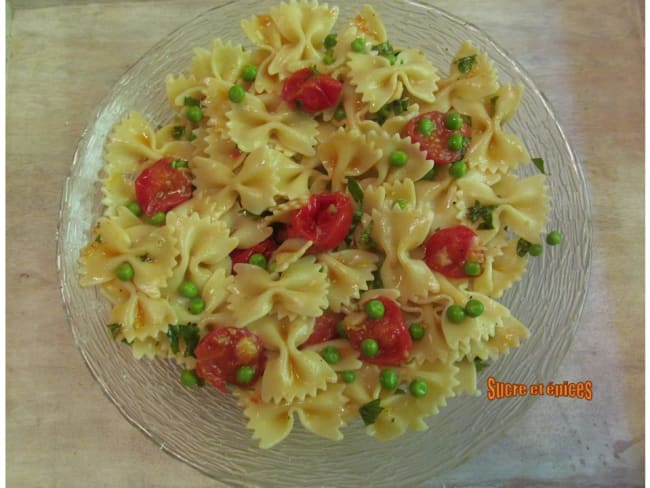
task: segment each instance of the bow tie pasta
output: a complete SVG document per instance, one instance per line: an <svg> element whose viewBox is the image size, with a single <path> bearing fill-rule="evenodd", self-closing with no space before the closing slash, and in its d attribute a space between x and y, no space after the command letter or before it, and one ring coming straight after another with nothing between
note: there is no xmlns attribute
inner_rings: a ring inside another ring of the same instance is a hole
<svg viewBox="0 0 650 488"><path fill-rule="evenodd" d="M290 434L296 417L313 434L340 441L345 424L363 422L368 434L384 440L427 428L426 418L437 413L452 396L477 395L477 364L494 361L524 340L530 332L497 299L523 276L529 256L539 256L549 208L545 174L522 178L513 171L532 160L520 138L506 129L523 96L521 85L500 84L493 64L485 53L465 41L450 61L449 74L439 73L418 46L395 46L371 5L337 28L338 9L310 0L291 0L241 22L252 49L217 38L209 49L197 48L187 70L164 79L171 116L156 129L139 113L130 113L113 129L106 146L106 166L100 180L105 209L80 257L80 279L83 286L98 286L113 305L108 331L138 358L173 358L182 366L181 382L189 388L207 384L236 397L261 448L271 448Z"/></svg>

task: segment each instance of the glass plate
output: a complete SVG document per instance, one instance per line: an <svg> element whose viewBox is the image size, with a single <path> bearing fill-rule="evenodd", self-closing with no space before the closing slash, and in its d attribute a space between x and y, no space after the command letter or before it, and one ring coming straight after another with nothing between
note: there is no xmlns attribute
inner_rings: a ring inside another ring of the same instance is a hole
<svg viewBox="0 0 650 488"><path fill-rule="evenodd" d="M229 486L365 486L371 478L373 487L416 486L469 459L519 419L534 399L527 397L492 403L485 396L456 398L428 421L429 431L409 434L387 443L368 437L359 421L344 429L345 439L339 443L322 439L297 426L286 440L271 450L259 450L245 426L246 421L233 396L224 395L211 388L190 391L179 384L179 367L168 361L135 360L127 347L112 341L104 325L111 309L96 289L80 288L77 277L78 256L102 210L98 175L103 162L103 147L111 128L131 110L138 110L154 124L171 116L164 90L165 75L183 71L190 63L193 47L209 48L214 37L249 44L239 26L242 16L265 12L278 2L233 1L207 11L167 36L141 59L114 86L81 137L62 196L58 241L58 264L65 311L75 341L90 370L120 411L164 450ZM501 83L522 83L526 91L518 113L508 128L522 138L532 155L543 157L551 174L548 180L552 207L548 229L558 229L565 235L561 248L547 248L542 257L531 260L527 274L501 300L531 330L531 337L522 346L489 368L489 374L503 381L528 384L550 381L574 337L587 290L592 232L589 197L583 172L547 102L525 71L479 29L436 8L416 3L387 0L372 3L387 27L389 36L394 45L420 47L443 73L460 44L468 38L494 61ZM340 21L348 19L359 9L355 1L340 5ZM528 165L523 174L535 174L534 165ZM478 385L483 385L488 372L481 373Z"/></svg>

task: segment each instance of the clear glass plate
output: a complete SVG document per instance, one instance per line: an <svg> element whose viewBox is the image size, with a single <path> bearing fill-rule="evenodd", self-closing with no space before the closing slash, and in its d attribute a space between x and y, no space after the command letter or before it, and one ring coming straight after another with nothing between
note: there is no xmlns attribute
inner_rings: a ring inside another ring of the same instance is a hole
<svg viewBox="0 0 650 488"><path fill-rule="evenodd" d="M103 161L103 145L113 125L132 109L141 112L154 124L170 117L163 85L167 73L178 73L189 65L194 47L209 48L214 37L249 44L239 26L243 15L264 12L277 3L246 0L227 3L201 14L156 45L119 80L98 110L82 136L65 187L61 205L58 244L58 262L65 312L75 340L92 374L125 417L169 453L229 486L365 486L371 479L373 487L416 486L469 459L519 419L534 399L528 397L490 403L485 396L456 398L429 420L430 429L423 433L411 433L385 444L367 436L360 421L344 428L345 439L339 443L319 438L298 426L283 443L268 451L259 450L245 426L246 420L232 396L224 395L211 388L190 391L179 384L179 367L167 361L135 360L127 347L113 341L104 326L111 308L96 289L80 288L77 276L78 256L102 210L98 177ZM443 73L460 44L467 39L489 54L495 64L501 82L523 83L526 92L517 116L509 124L509 129L522 137L532 155L544 158L551 175L548 179L552 201L549 229L559 229L565 237L560 248L547 248L543 256L532 260L522 281L507 293L502 301L532 331L529 340L480 375L480 386L489 374L503 381L529 384L550 381L570 345L578 324L587 289L592 234L589 196L583 172L546 100L522 68L477 28L434 7L412 2L385 0L372 3L384 21L393 45L420 47ZM356 2L340 2L340 21L348 20L360 7ZM524 172L536 172L532 164Z"/></svg>

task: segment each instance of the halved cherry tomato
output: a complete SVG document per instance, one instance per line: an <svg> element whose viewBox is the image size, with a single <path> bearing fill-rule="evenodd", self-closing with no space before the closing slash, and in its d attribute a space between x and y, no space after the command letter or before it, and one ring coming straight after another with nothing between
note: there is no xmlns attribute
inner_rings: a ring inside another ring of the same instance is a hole
<svg viewBox="0 0 650 488"><path fill-rule="evenodd" d="M345 238L351 225L353 216L353 207L351 199L343 193L338 192L326 194L312 194L306 206L296 211L287 227L287 238L301 238L313 241L313 246L309 249L309 253L321 253L336 248Z"/></svg>
<svg viewBox="0 0 650 488"><path fill-rule="evenodd" d="M410 120L403 130L403 136L409 136L414 143L418 143L421 149L427 152L427 159L432 160L439 165L446 165L462 159L467 149L469 142L463 146L460 150L456 151L449 149L447 142L450 136L455 133L460 133L461 136L471 139L472 135L472 129L464 119L463 124L459 130L451 130L446 128L445 121L447 114L441 112L433 111L418 116ZM419 122L425 118L430 120L436 125L431 135L425 135L419 129Z"/></svg>
<svg viewBox="0 0 650 488"><path fill-rule="evenodd" d="M335 79L327 75L317 73L311 68L304 68L292 74L285 80L282 91L282 98L289 103L306 111L315 112L323 110L332 107L336 105L344 85Z"/></svg>
<svg viewBox="0 0 650 488"><path fill-rule="evenodd" d="M152 216L159 212L166 212L174 208L192 197L192 180L188 169L172 167L173 157L164 157L142 171L135 181L136 200L146 216Z"/></svg>
<svg viewBox="0 0 650 488"><path fill-rule="evenodd" d="M394 301L386 297L378 297L384 306L384 316L378 319L367 318L364 322L354 327L350 326L345 328L351 345L357 351L361 351L361 344L365 339L372 338L378 343L379 351L375 357L368 357L362 354L360 358L367 362L380 365L400 365L407 359L412 347L412 340L398 304Z"/></svg>
<svg viewBox="0 0 650 488"><path fill-rule="evenodd" d="M483 252L477 249L478 243L478 235L469 227L462 225L458 225L442 229L430 236L425 245L425 253L424 260L430 269L451 278L464 278L468 276L464 270L465 263L469 260L479 262L484 262L484 257Z"/></svg>
<svg viewBox="0 0 650 488"><path fill-rule="evenodd" d="M250 248L244 249L237 249L231 252L230 256L231 258L233 270L235 265L239 263L248 263L251 256L256 253L263 254L265 258L269 261L272 253L276 250L278 246L272 237L267 239Z"/></svg>
<svg viewBox="0 0 650 488"><path fill-rule="evenodd" d="M316 318L313 331L309 338L300 347L304 347L317 344L338 338L337 324L343 320L345 314L330 312L326 312L318 318Z"/></svg>
<svg viewBox="0 0 650 488"><path fill-rule="evenodd" d="M210 383L219 390L226 392L226 384L232 384L240 386L249 386L255 383L262 373L265 365L265 356L262 341L258 336L248 330L234 327L224 327L212 331L204 337L195 349L197 375ZM242 366L251 366L254 370L254 375L250 382L243 384L237 382L237 369Z"/></svg>

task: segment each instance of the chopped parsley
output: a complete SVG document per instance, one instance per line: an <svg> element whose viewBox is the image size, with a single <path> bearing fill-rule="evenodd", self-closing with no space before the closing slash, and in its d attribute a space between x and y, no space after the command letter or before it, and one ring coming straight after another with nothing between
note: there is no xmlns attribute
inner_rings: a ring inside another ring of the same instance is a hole
<svg viewBox="0 0 650 488"><path fill-rule="evenodd" d="M474 363L476 370L477 373L480 372L486 368L490 365L489 361L482 360L481 358L477 357L474 359Z"/></svg>
<svg viewBox="0 0 650 488"><path fill-rule="evenodd" d="M476 61L476 55L471 55L465 57L459 58L456 62L459 71L463 74L469 73L472 69Z"/></svg>
<svg viewBox="0 0 650 488"><path fill-rule="evenodd" d="M470 207L467 212L467 218L473 223L481 220L478 227L479 230L487 230L494 229L493 221L492 216L492 211L497 207L494 205L484 206L476 199L474 206Z"/></svg>
<svg viewBox="0 0 650 488"><path fill-rule="evenodd" d="M347 187L350 194L356 203L360 205L363 203L364 196L364 192L362 188L357 181L357 180L351 177L347 177Z"/></svg>
<svg viewBox="0 0 650 488"><path fill-rule="evenodd" d="M119 334L121 330L121 324L117 323L110 323L112 324L107 324L107 326L110 331L111 335L113 339L116 339Z"/></svg>
<svg viewBox="0 0 650 488"><path fill-rule="evenodd" d="M363 405L359 408L359 412L362 419L365 425L370 425L374 423L379 415L384 409L380 404L380 399L378 398Z"/></svg>
<svg viewBox="0 0 650 488"><path fill-rule="evenodd" d="M517 243L516 250L518 256L520 257L524 257L529 251L532 244L528 241L522 238L520 238Z"/></svg>
<svg viewBox="0 0 650 488"><path fill-rule="evenodd" d="M532 158L532 161L538 170L543 174L547 174L545 171L544 164L544 160L541 158Z"/></svg>
<svg viewBox="0 0 650 488"><path fill-rule="evenodd" d="M181 324L175 325L170 324L168 327L167 335L172 352L176 354L180 351L180 339L182 339L185 345L184 356L194 356L194 351L199 342L199 330L196 324L189 323L185 325Z"/></svg>

